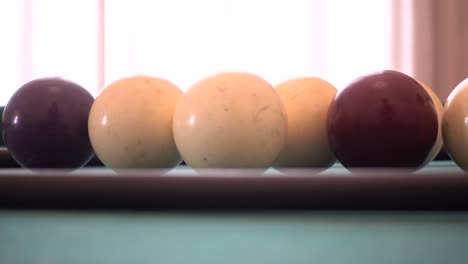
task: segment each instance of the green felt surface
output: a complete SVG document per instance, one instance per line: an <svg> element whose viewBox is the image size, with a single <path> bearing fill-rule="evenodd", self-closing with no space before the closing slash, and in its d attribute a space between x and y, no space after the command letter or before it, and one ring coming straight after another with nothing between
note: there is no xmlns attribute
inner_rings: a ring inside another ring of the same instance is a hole
<svg viewBox="0 0 468 264"><path fill-rule="evenodd" d="M452 160L441 160L439 161L434 161L414 172L414 174L419 175L438 174L443 173L449 175L449 174L463 172ZM352 174L346 170L341 164L337 162L333 166L326 170L321 173L323 174Z"/></svg>
<svg viewBox="0 0 468 264"><path fill-rule="evenodd" d="M449 160L445 160L443 161L435 161L430 163L424 167L418 170L413 174L420 175L435 174L444 173L448 175L455 173L463 172L453 161ZM319 174L326 175L333 175L338 174L343 175L351 175L351 173L344 168L341 164L337 162L329 168L323 171L319 172ZM168 171L168 175L197 175L196 172L187 166L178 166L178 167L169 172ZM88 167L76 171L75 173L93 173L107 173L112 171L109 168L104 168ZM272 175L281 175L282 173L275 169L271 168L264 173ZM8 172L10 171L4 170L3 172ZM0 174L2 173L0 170Z"/></svg>
<svg viewBox="0 0 468 264"><path fill-rule="evenodd" d="M468 212L332 211L286 211L216 212L152 212L60 211L0 210L0 264L19 264L32 263L55 264L153 263L174 264L200 263L207 264L253 264L318 263L322 264L349 263L369 264L432 263L468 263ZM416 173L422 174L459 172L458 168L451 162L434 162ZM333 173L343 173L344 169L338 164L327 171ZM188 167L182 167L175 171L189 174L193 173ZM84 169L93 173L105 169Z"/></svg>
<svg viewBox="0 0 468 264"><path fill-rule="evenodd" d="M327 263L383 263L465 263L468 259L468 213L450 213L370 212L305 212L195 213L184 212L146 213L23 211L19 212L3 211L0 215L0 264L41 263L47 264L80 263L165 263L242 264Z"/></svg>

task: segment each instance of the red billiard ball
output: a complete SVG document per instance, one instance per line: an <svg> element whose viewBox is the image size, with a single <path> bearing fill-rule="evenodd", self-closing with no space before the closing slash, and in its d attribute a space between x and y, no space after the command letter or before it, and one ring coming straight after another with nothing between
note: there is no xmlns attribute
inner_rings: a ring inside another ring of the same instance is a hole
<svg viewBox="0 0 468 264"><path fill-rule="evenodd" d="M422 165L435 143L438 131L438 116L433 102L430 96L416 80L402 73L395 71L384 71L365 76L356 80L339 92L334 99L329 110L327 124L328 133L331 147L339 161L346 167L399 167L416 168Z"/></svg>
<svg viewBox="0 0 468 264"><path fill-rule="evenodd" d="M75 83L59 78L44 78L30 81L18 89L7 103L3 115L3 135L7 149L15 160L22 166L26 168L65 168L74 169L85 165L92 157L94 153L89 140L87 125L89 112L94 99L92 95L82 87Z"/></svg>

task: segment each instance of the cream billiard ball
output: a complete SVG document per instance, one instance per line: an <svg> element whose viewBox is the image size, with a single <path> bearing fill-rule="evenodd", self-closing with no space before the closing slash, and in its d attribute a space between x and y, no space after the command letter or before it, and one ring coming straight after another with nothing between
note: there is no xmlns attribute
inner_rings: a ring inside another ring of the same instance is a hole
<svg viewBox="0 0 468 264"><path fill-rule="evenodd" d="M327 129L326 125L328 109L337 91L335 87L326 81L315 77L306 77L304 78L291 79L276 86L287 112L288 118L288 134L285 147L276 161L274 166L278 168L292 168L296 167L327 168L331 166L336 160L328 142Z"/></svg>
<svg viewBox="0 0 468 264"><path fill-rule="evenodd" d="M442 130L443 138L446 150L455 163L464 170L468 172L468 96L468 79L465 79L451 92L444 107L444 112Z"/></svg>
<svg viewBox="0 0 468 264"><path fill-rule="evenodd" d="M96 154L106 166L114 169L125 168L173 168L182 161L174 142L172 131L172 118L177 103L183 93L177 86L166 80L148 76L133 76L118 80L105 87L97 97L91 108L88 123L90 139Z"/></svg>
<svg viewBox="0 0 468 264"><path fill-rule="evenodd" d="M194 84L181 98L174 113L173 128L175 142L183 158L191 168L267 168L271 166L284 146L287 133L287 116L279 95L269 83L257 75L239 72L225 72L204 79Z"/></svg>
<svg viewBox="0 0 468 264"><path fill-rule="evenodd" d="M432 161L433 161L440 151L443 145L442 130L442 121L444 109L439 97L438 96L429 86L424 83L420 81L418 81L421 86L427 91L434 103L437 112L438 122L438 129L436 141L430 152L426 158L422 166L424 166L428 164Z"/></svg>

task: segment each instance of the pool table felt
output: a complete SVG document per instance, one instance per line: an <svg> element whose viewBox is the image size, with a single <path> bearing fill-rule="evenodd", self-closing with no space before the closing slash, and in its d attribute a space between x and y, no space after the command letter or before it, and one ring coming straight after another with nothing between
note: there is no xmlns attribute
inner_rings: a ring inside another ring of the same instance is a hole
<svg viewBox="0 0 468 264"><path fill-rule="evenodd" d="M404 263L423 264L450 263L465 263L468 258L468 212L436 212L326 211L310 211L190 212L117 212L100 211L96 212L82 211L10 211L0 210L0 263L7 264L40 263L55 264L110 263L114 264L127 263L160 263L169 264L190 263L257 264L261 263L276 264L292 263L299 264L322 263L326 264L359 263L399 264Z"/></svg>

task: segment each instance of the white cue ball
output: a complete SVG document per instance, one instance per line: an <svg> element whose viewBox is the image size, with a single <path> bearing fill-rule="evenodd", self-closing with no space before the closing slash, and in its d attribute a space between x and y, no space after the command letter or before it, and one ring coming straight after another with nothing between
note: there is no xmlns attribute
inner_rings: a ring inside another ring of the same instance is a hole
<svg viewBox="0 0 468 264"><path fill-rule="evenodd" d="M436 109L438 120L438 131L436 141L430 152L421 167L423 167L430 163L438 154L442 148L443 147L442 128L442 122L444 109L439 97L438 96L429 86L424 83L420 81L418 81L421 86L427 91L433 101L434 104Z"/></svg>
<svg viewBox="0 0 468 264"><path fill-rule="evenodd" d="M287 130L287 117L279 95L267 81L253 74L237 72L219 74L203 79L192 86L182 97L177 106L174 116L173 127L175 142L184 160L193 168L267 168L271 166L284 146Z"/></svg>
<svg viewBox="0 0 468 264"><path fill-rule="evenodd" d="M173 168L182 161L173 139L172 128L172 120L175 107L182 94L179 88L167 80L146 76L134 76L115 81L105 88L97 97L91 109L88 123L90 140L97 156L107 166L114 169L123 168Z"/></svg>
<svg viewBox="0 0 468 264"><path fill-rule="evenodd" d="M336 88L326 81L319 78L311 77L307 77L289 80L276 86L276 88L281 97L288 116L288 134L285 147L273 166L279 169L284 168L329 168L336 160L328 141L327 128L326 124L327 122L328 110L337 92Z"/></svg>
<svg viewBox="0 0 468 264"><path fill-rule="evenodd" d="M447 151L450 156L457 165L464 170L468 172L468 78L463 81L452 91L447 99L444 109L444 113L442 131L444 143Z"/></svg>

